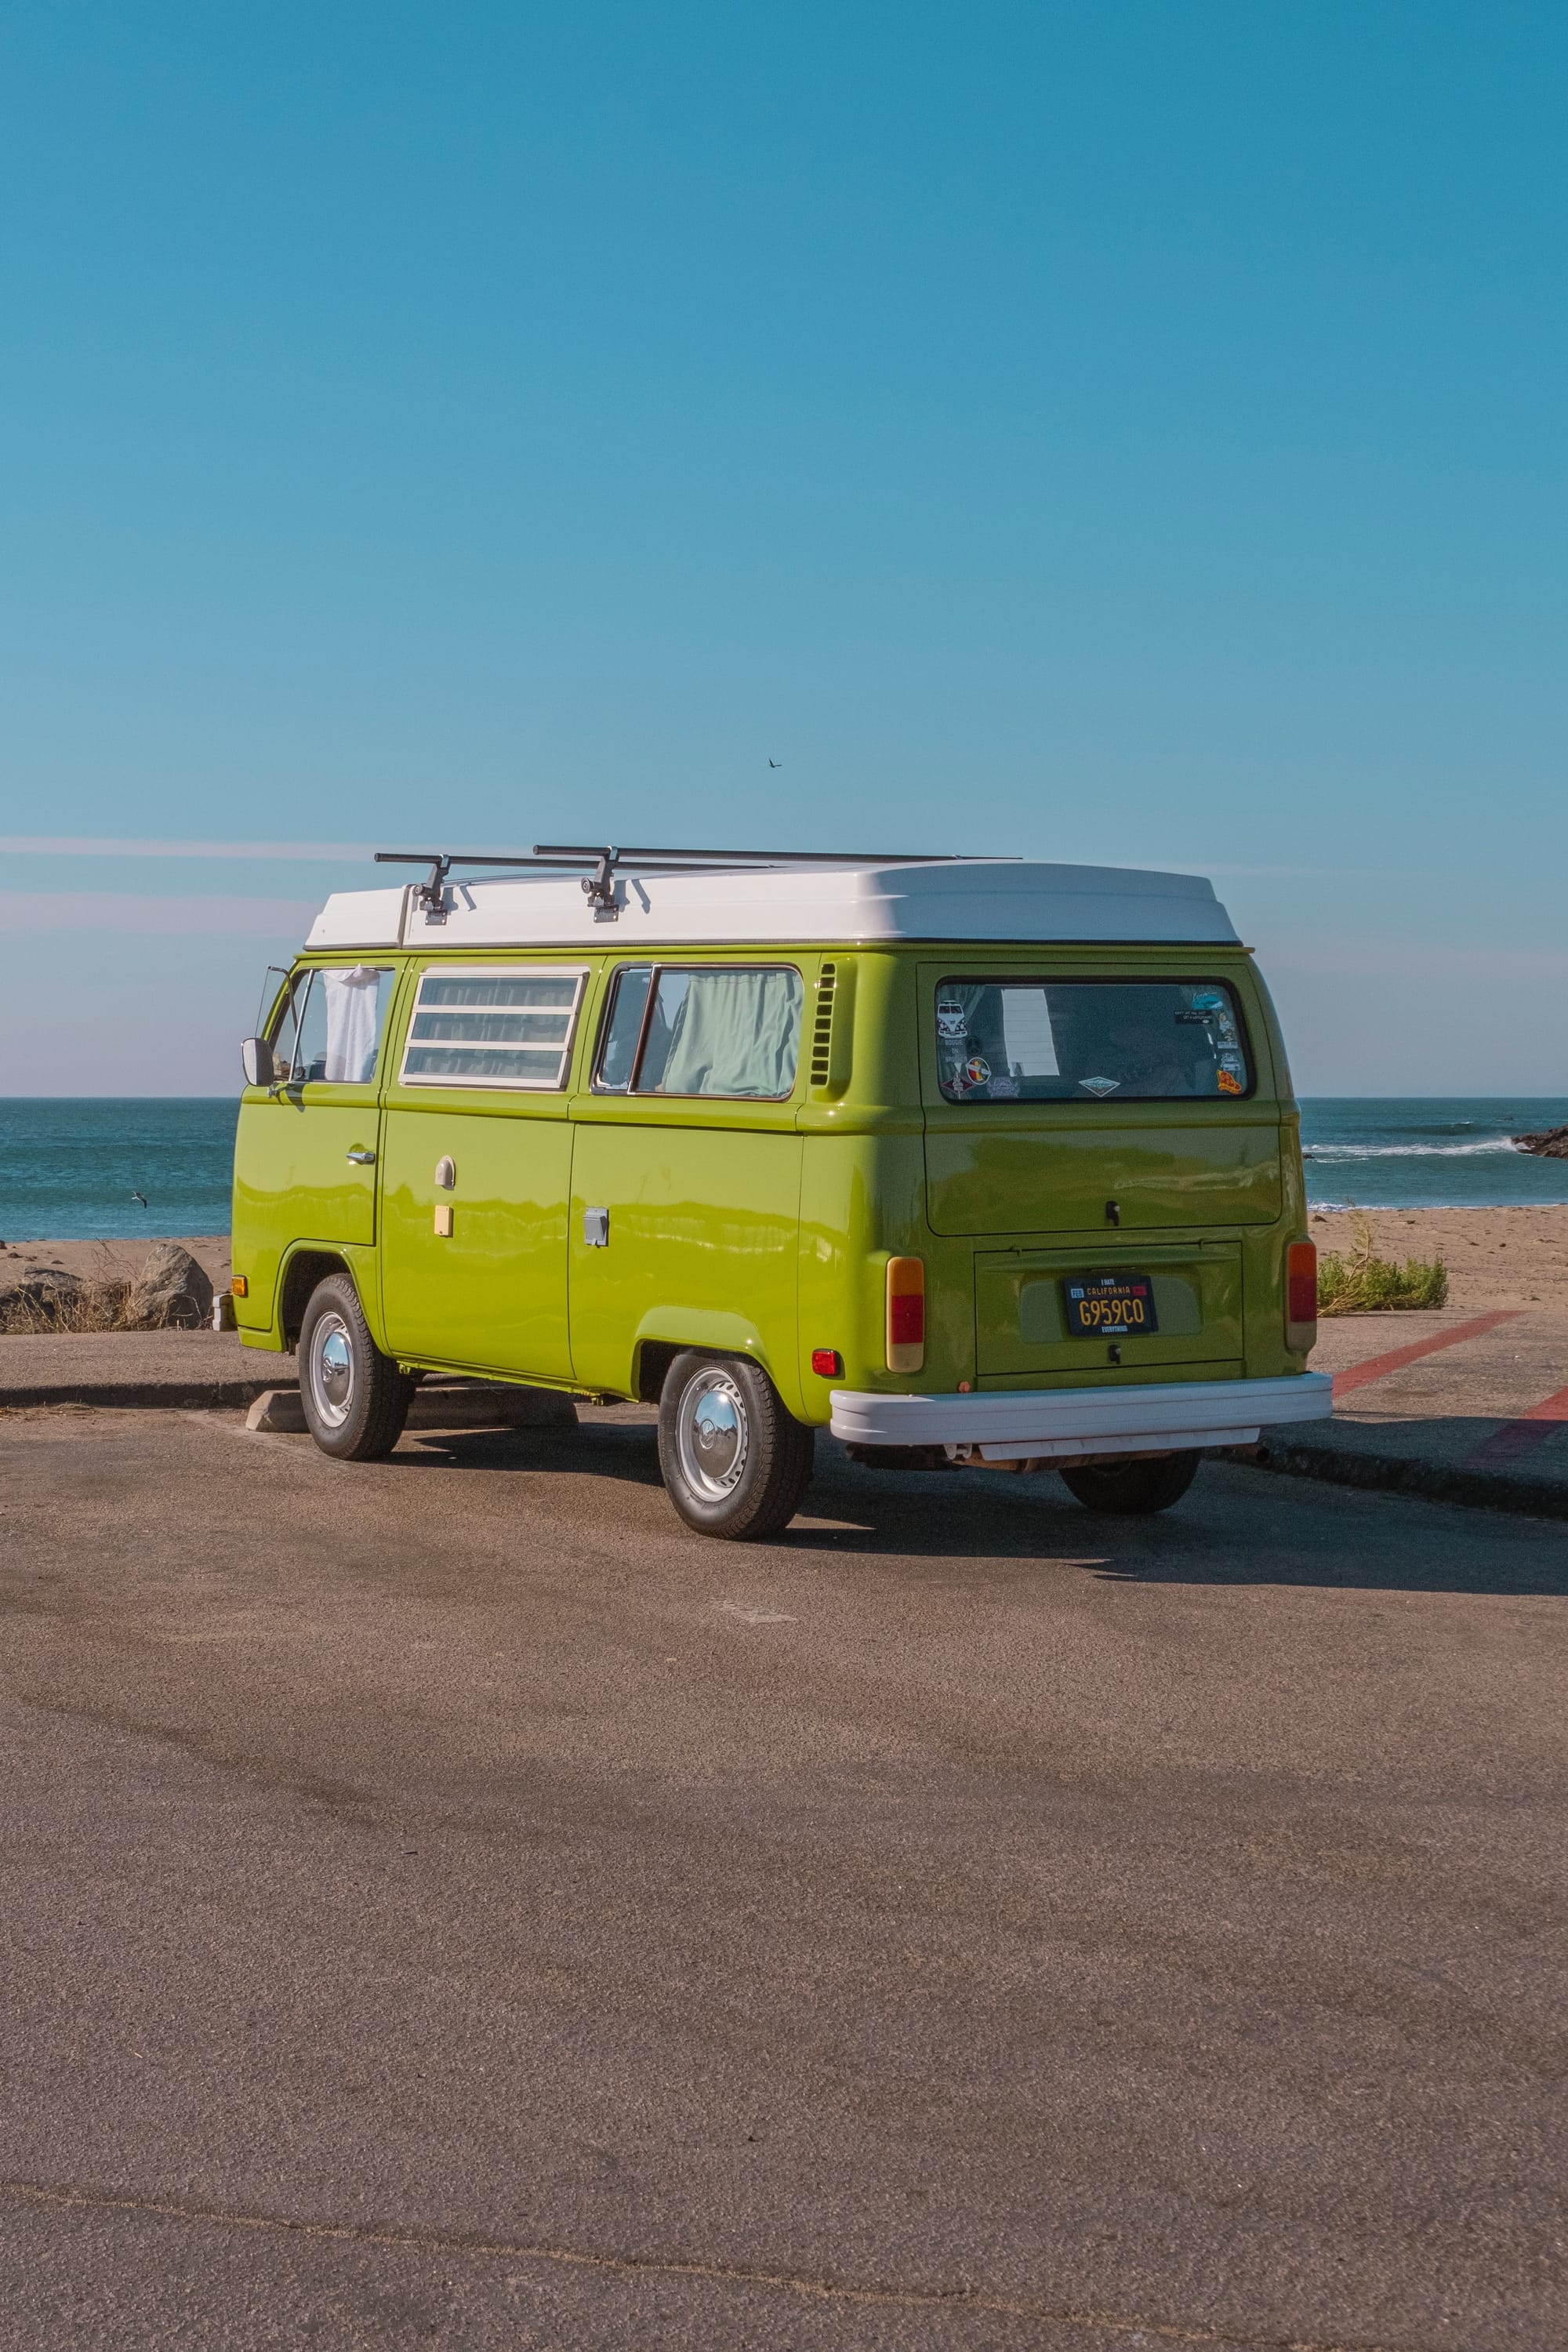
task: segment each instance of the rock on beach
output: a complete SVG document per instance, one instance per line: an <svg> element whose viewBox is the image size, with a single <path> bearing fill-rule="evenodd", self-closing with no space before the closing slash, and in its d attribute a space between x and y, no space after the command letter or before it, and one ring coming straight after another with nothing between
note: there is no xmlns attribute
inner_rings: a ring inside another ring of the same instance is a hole
<svg viewBox="0 0 1568 2352"><path fill-rule="evenodd" d="M1543 1131L1516 1135L1510 1139L1516 1148L1534 1155L1555 1159L1568 1160L1568 1125Z"/></svg>
<svg viewBox="0 0 1568 2352"><path fill-rule="evenodd" d="M128 1307L128 1320L141 1328L197 1327L210 1321L214 1292L212 1281L197 1259L180 1242L170 1240L156 1244L132 1286Z"/></svg>

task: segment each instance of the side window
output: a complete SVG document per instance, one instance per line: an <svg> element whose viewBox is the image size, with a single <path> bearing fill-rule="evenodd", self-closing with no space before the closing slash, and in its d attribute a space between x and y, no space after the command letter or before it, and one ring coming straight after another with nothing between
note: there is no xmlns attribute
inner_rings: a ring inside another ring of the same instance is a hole
<svg viewBox="0 0 1568 2352"><path fill-rule="evenodd" d="M650 966L626 966L616 972L594 1084L595 1091L626 1092L631 1087L652 973Z"/></svg>
<svg viewBox="0 0 1568 2352"><path fill-rule="evenodd" d="M804 994L802 977L794 968L687 969L624 966L617 976L603 1034L595 1086L602 1091L628 1091L640 1095L783 1099L793 1091L798 1059Z"/></svg>
<svg viewBox="0 0 1568 2352"><path fill-rule="evenodd" d="M577 1012L586 975L585 971L521 967L477 968L436 965L422 973L400 1072L403 1084L557 1090L564 1087Z"/></svg>
<svg viewBox="0 0 1568 2352"><path fill-rule="evenodd" d="M375 1079L384 1022L391 999L394 973L390 968L323 968L297 974L272 1034L276 1074L289 1084L321 1083L368 1085Z"/></svg>

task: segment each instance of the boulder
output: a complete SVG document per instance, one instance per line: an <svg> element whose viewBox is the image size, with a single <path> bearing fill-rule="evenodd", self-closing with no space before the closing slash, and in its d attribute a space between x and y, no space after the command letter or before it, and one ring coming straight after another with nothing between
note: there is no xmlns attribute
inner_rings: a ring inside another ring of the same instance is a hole
<svg viewBox="0 0 1568 2352"><path fill-rule="evenodd" d="M1510 1139L1518 1149L1530 1153L1549 1158L1568 1160L1568 1125L1548 1130L1514 1136Z"/></svg>
<svg viewBox="0 0 1568 2352"><path fill-rule="evenodd" d="M132 1285L127 1312L127 1320L137 1328L197 1328L210 1323L214 1292L211 1279L195 1257L178 1242L166 1241L155 1245Z"/></svg>

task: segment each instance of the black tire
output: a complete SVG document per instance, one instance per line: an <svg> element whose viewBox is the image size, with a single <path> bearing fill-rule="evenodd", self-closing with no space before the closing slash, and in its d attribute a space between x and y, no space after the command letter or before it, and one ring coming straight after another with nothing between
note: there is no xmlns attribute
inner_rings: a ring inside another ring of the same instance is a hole
<svg viewBox="0 0 1568 2352"><path fill-rule="evenodd" d="M1123 1516L1146 1516L1166 1509L1182 1498L1191 1486L1202 1458L1198 1451L1192 1450L1148 1459L1062 1468L1059 1474L1070 1492L1086 1507L1098 1512Z"/></svg>
<svg viewBox="0 0 1568 2352"><path fill-rule="evenodd" d="M392 1453L405 1427L416 1385L374 1343L353 1280L344 1273L324 1278L314 1289L305 1308L298 1346L300 1397L307 1424L319 1447L334 1459L351 1461L380 1460Z"/></svg>
<svg viewBox="0 0 1568 2352"><path fill-rule="evenodd" d="M765 1373L744 1358L685 1351L671 1364L661 1391L658 1427L659 1461L665 1486L679 1515L697 1532L733 1540L766 1540L781 1532L794 1516L814 1468L814 1432L790 1415Z"/></svg>

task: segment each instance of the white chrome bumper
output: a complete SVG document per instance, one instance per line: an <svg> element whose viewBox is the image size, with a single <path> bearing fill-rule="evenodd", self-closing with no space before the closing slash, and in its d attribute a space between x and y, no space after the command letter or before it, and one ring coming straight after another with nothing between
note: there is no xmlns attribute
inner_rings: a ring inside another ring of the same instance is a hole
<svg viewBox="0 0 1568 2352"><path fill-rule="evenodd" d="M1330 1417L1332 1409L1331 1381L1326 1374L1305 1373L1282 1377L1216 1381L1183 1381L1087 1389L921 1395L833 1391L831 1433L853 1444L884 1447L942 1446L955 1459L991 1461L1068 1459L1088 1454L1159 1452L1254 1444L1265 1427Z"/></svg>

